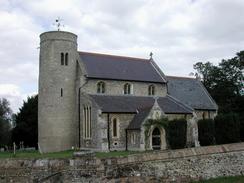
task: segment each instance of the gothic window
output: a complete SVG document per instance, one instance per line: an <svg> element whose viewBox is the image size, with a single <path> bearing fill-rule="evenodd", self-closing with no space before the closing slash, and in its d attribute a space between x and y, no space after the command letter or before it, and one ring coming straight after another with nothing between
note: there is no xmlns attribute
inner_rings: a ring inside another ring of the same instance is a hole
<svg viewBox="0 0 244 183"><path fill-rule="evenodd" d="M61 88L60 95L62 98L63 96L63 88Z"/></svg>
<svg viewBox="0 0 244 183"><path fill-rule="evenodd" d="M83 135L84 139L90 139L91 137L91 107L89 106L84 106L83 111Z"/></svg>
<svg viewBox="0 0 244 183"><path fill-rule="evenodd" d="M97 93L105 93L105 83L101 81L97 83Z"/></svg>
<svg viewBox="0 0 244 183"><path fill-rule="evenodd" d="M136 133L132 132L131 135L131 144L136 144Z"/></svg>
<svg viewBox="0 0 244 183"><path fill-rule="evenodd" d="M152 96L155 95L155 86L154 85L150 85L148 88L148 95Z"/></svg>
<svg viewBox="0 0 244 183"><path fill-rule="evenodd" d="M118 130L119 132L118 126L118 122L117 118L113 118L112 121L112 137L116 138L117 136L118 138Z"/></svg>
<svg viewBox="0 0 244 183"><path fill-rule="evenodd" d="M61 65L64 65L64 53L61 53Z"/></svg>
<svg viewBox="0 0 244 183"><path fill-rule="evenodd" d="M132 94L132 85L128 83L127 82L124 86L124 94Z"/></svg>
<svg viewBox="0 0 244 183"><path fill-rule="evenodd" d="M65 64L67 67L68 63L68 53L66 53L65 56Z"/></svg>

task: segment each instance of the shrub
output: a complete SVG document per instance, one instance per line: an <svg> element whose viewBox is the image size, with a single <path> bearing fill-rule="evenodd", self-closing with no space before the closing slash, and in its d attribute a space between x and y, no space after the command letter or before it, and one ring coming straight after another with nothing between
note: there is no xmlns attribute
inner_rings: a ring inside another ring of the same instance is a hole
<svg viewBox="0 0 244 183"><path fill-rule="evenodd" d="M198 135L201 147L202 146L213 145L215 143L215 139L214 124L214 120L210 119L203 119L198 121Z"/></svg>
<svg viewBox="0 0 244 183"><path fill-rule="evenodd" d="M240 120L240 140L243 141L244 141L244 114L241 114L239 118Z"/></svg>
<svg viewBox="0 0 244 183"><path fill-rule="evenodd" d="M215 131L216 143L219 144L232 143L241 141L240 140L240 123L237 115L232 113L228 113L230 114L222 114L218 115L215 119Z"/></svg>
<svg viewBox="0 0 244 183"><path fill-rule="evenodd" d="M168 142L170 144L168 144L171 149L175 149L184 148L186 147L186 137L187 125L187 121L184 119L176 119L169 121L166 131Z"/></svg>

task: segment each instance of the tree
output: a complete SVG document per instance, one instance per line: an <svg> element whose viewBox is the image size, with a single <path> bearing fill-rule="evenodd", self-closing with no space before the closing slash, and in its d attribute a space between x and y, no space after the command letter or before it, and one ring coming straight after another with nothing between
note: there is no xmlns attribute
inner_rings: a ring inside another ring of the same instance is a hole
<svg viewBox="0 0 244 183"><path fill-rule="evenodd" d="M238 142L240 141L240 124L238 116L232 113L227 113L229 114L221 114L216 117L214 121L215 121L215 133L216 143L218 144L222 144Z"/></svg>
<svg viewBox="0 0 244 183"><path fill-rule="evenodd" d="M215 131L214 120L210 119L202 119L198 121L198 132L200 144L202 146L213 145L215 142Z"/></svg>
<svg viewBox="0 0 244 183"><path fill-rule="evenodd" d="M15 125L16 123L16 125L13 130L12 136L13 140L17 145L21 142L24 142L24 146L33 147L37 147L38 137L38 96L36 95L37 96L28 97L26 102L25 100L23 104L24 105L20 108L20 112L16 114Z"/></svg>
<svg viewBox="0 0 244 183"><path fill-rule="evenodd" d="M201 79L204 85L215 100L219 107L219 113L222 114L231 113L235 113L239 115L241 132L241 139L244 140L244 81L244 51L239 51L235 57L227 60L223 59L217 66L215 66L209 62L203 63L199 62L194 65L194 69L197 71L196 75L200 76Z"/></svg>
<svg viewBox="0 0 244 183"><path fill-rule="evenodd" d="M169 145L171 149L176 149L185 148L186 146L186 139L187 123L186 119L174 119L170 121L169 120L166 130L167 138Z"/></svg>
<svg viewBox="0 0 244 183"><path fill-rule="evenodd" d="M218 66L215 66L209 62L203 63L199 62L194 65L194 69L198 72L197 73L201 78L204 85L210 93L215 100L219 106L219 112L223 113L230 112L236 112L240 114L239 107L238 109L235 102L242 101L243 96L244 84L244 74L243 76L244 68L244 51L241 51L233 58L225 60L224 59L220 62Z"/></svg>
<svg viewBox="0 0 244 183"><path fill-rule="evenodd" d="M1 99L0 97L0 146L2 146L9 145L11 137L11 133L10 131L11 127L12 115L12 111L10 107L9 101L7 99L3 98Z"/></svg>

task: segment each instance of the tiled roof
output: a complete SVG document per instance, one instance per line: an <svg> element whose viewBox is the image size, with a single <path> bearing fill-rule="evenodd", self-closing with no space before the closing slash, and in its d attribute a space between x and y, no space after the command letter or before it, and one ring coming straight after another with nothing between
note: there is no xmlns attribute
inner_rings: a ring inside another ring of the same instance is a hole
<svg viewBox="0 0 244 183"><path fill-rule="evenodd" d="M197 79L193 78L178 77L172 76L166 76L167 78L168 84L168 91L169 95L170 95L177 99L186 105L187 105L195 109L210 110L216 110L219 108L208 92L201 82Z"/></svg>
<svg viewBox="0 0 244 183"><path fill-rule="evenodd" d="M136 96L116 96L96 95L90 95L95 102L99 105L102 111L102 112L119 113L138 113L138 110L152 107L155 101L156 100L152 97ZM186 114L190 114L192 113L192 109L188 107L176 100L169 96L165 96L167 97L158 97L157 101L162 110L166 113Z"/></svg>
<svg viewBox="0 0 244 183"><path fill-rule="evenodd" d="M88 78L105 79L119 80L132 81L151 82L160 83L164 83L167 81L162 74L161 74L150 60L151 59L144 59L128 57L109 55L93 53L83 52L79 52L81 60L84 64L86 69L87 75Z"/></svg>

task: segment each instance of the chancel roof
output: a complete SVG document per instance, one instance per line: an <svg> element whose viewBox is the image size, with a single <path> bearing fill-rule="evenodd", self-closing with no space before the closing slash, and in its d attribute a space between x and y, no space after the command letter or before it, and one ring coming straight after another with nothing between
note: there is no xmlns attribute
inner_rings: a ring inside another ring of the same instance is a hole
<svg viewBox="0 0 244 183"><path fill-rule="evenodd" d="M168 92L169 94L183 103L193 108L193 109L206 110L217 110L218 106L217 105L201 82L197 79L193 78L188 78L171 76L167 76L168 85Z"/></svg>
<svg viewBox="0 0 244 183"><path fill-rule="evenodd" d="M163 76L158 69L150 59L144 59L128 57L111 55L99 54L95 53L83 52L79 52L81 60L84 64L87 73L86 77L90 78L101 79L117 80L132 81L147 82L162 83L166 83L166 79Z"/></svg>

